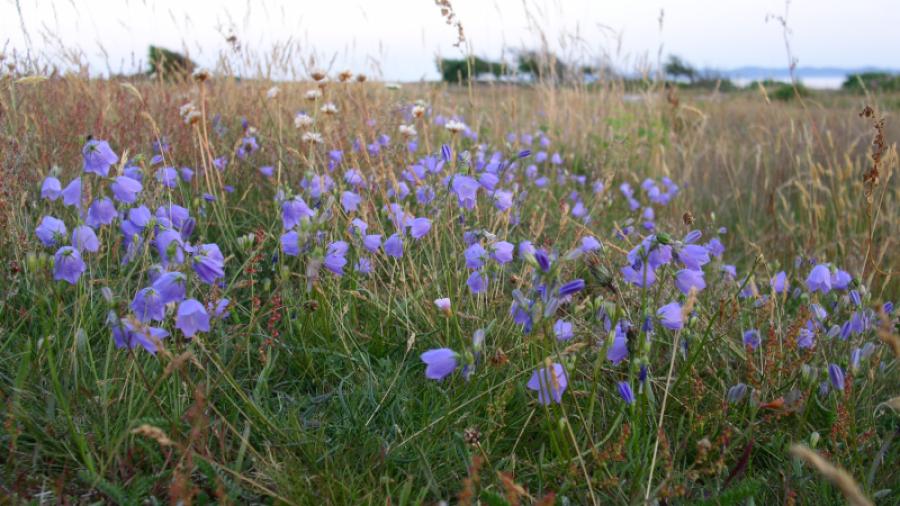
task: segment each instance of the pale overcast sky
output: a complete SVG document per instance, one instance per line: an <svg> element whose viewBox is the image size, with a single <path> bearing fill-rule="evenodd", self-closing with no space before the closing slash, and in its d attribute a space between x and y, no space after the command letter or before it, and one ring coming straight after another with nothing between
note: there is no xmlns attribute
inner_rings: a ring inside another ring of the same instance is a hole
<svg viewBox="0 0 900 506"><path fill-rule="evenodd" d="M266 51L278 43L293 40L305 57L314 52L324 68L335 57L334 70L349 69L400 81L436 78L435 55L452 56L461 54L453 46L455 31L445 24L432 0L292 0L276 1L244 0L0 0L0 47L5 52L30 50L45 55L59 55L58 45L81 49L93 72L133 70L136 63L144 60L148 44L188 51L202 66L213 66L217 55L228 48L224 34L235 33L246 50ZM700 67L731 68L748 65L782 67L788 66L781 24L766 17L785 13L785 0L452 0L474 54L497 58L507 50L541 45L535 24L546 34L549 45L556 53L595 57L607 54L617 66L630 68L640 61L654 63L661 44L664 54L675 53ZM900 0L791 0L788 18L792 51L801 66L859 66L900 67ZM660 30L660 11L665 13Z"/></svg>

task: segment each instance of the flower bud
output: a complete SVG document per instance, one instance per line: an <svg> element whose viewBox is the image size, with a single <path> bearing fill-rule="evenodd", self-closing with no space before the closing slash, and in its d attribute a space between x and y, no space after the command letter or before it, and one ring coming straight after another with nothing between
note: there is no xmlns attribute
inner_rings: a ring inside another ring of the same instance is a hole
<svg viewBox="0 0 900 506"><path fill-rule="evenodd" d="M670 235L664 232L660 232L656 234L656 242L663 245L668 245L672 244L672 239Z"/></svg>
<svg viewBox="0 0 900 506"><path fill-rule="evenodd" d="M84 350L87 343L87 336L86 332L83 328L79 328L76 332L75 336L75 340L76 348L80 351Z"/></svg>

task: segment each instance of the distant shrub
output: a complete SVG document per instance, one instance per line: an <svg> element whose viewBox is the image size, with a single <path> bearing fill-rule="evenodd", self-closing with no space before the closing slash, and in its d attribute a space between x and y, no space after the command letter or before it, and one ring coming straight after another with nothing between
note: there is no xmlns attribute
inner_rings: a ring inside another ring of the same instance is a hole
<svg viewBox="0 0 900 506"><path fill-rule="evenodd" d="M711 90L716 90L724 92L736 91L738 88L729 78L719 78L708 78L698 79L689 83L680 82L676 83L679 88L688 89Z"/></svg>
<svg viewBox="0 0 900 506"><path fill-rule="evenodd" d="M149 68L146 74L161 76L166 79L188 76L195 70L196 64L188 57L180 53L156 46L150 46L148 52L148 60Z"/></svg>
<svg viewBox="0 0 900 506"><path fill-rule="evenodd" d="M765 79L761 80L755 80L748 83L744 88L752 90L757 89L760 85L767 89L774 88L788 84L782 81L778 81L773 79Z"/></svg>
<svg viewBox="0 0 900 506"><path fill-rule="evenodd" d="M863 87L867 90L871 91L892 92L900 91L900 75L883 72L866 72L858 74L852 74L848 76L842 85L843 90L852 92L861 93L864 91Z"/></svg>
<svg viewBox="0 0 900 506"><path fill-rule="evenodd" d="M467 81L471 78L484 74L489 74L498 77L504 73L505 69L505 65L499 62L490 61L477 57L473 57L469 59L438 59L437 64L440 73L444 82L455 83L461 83Z"/></svg>
<svg viewBox="0 0 900 506"><path fill-rule="evenodd" d="M810 90L804 85L798 82L796 85L785 83L779 84L770 94L771 97L777 100L784 101L789 101L798 97L806 97L811 94Z"/></svg>

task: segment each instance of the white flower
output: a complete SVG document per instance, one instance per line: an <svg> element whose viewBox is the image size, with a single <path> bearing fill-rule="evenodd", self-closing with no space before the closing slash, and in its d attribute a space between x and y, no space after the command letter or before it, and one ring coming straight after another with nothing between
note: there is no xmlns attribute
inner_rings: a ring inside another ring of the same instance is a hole
<svg viewBox="0 0 900 506"><path fill-rule="evenodd" d="M317 89L310 89L305 93L305 97L307 100L314 101L318 99L322 96L322 94L321 90Z"/></svg>
<svg viewBox="0 0 900 506"><path fill-rule="evenodd" d="M329 115L333 115L337 113L338 111L337 107L333 103L329 102L323 105L320 109L322 113Z"/></svg>
<svg viewBox="0 0 900 506"><path fill-rule="evenodd" d="M298 112L294 119L294 124L296 128L300 129L304 129L308 128L312 125L314 121L312 117L303 112Z"/></svg>
<svg viewBox="0 0 900 506"><path fill-rule="evenodd" d="M403 136L408 137L415 137L417 134L417 132L414 125L399 125L399 131Z"/></svg>
<svg viewBox="0 0 900 506"><path fill-rule="evenodd" d="M277 86L273 86L267 90L267 98L269 99L273 99L277 97L280 91L278 87Z"/></svg>
<svg viewBox="0 0 900 506"><path fill-rule="evenodd" d="M454 120L446 121L445 128L452 133L458 133L467 129L466 125L460 121Z"/></svg>
<svg viewBox="0 0 900 506"><path fill-rule="evenodd" d="M320 133L313 132L305 132L301 138L303 142L317 144L323 144L323 139Z"/></svg>
<svg viewBox="0 0 900 506"><path fill-rule="evenodd" d="M424 105L422 105L418 104L414 106L413 107L411 111L414 117L419 118L423 117L426 111L426 109Z"/></svg>

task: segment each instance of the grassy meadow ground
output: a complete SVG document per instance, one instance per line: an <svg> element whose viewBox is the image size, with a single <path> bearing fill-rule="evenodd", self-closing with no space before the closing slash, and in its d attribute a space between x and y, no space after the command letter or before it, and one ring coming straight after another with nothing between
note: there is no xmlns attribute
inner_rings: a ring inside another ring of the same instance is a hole
<svg viewBox="0 0 900 506"><path fill-rule="evenodd" d="M412 85L390 90L384 83L329 80L314 98L317 82L270 84L213 76L204 82L108 81L75 77L23 78L6 74L0 82L0 250L5 268L0 271L0 492L13 502L162 503L475 504L793 504L900 503L900 384L896 303L900 231L896 150L900 97L818 93L801 101L772 102L760 91L672 96L658 88L630 98L616 82L594 88ZM875 120L885 118L877 182L863 181L871 170ZM105 163L81 152L89 138L106 141L117 156ZM428 373L420 356L432 349L448 349ZM98 244L70 248L78 226ZM151 293L177 291L163 306L146 302ZM159 288L160 271L174 272L175 287ZM141 180L141 190L124 196L121 184ZM197 299L200 310L188 317L183 299ZM813 448L826 464L802 452L791 445ZM224 266L210 253L205 244L218 244ZM130 212L142 206L150 210L143 222ZM62 184L41 192L48 175ZM80 195L67 185L80 176ZM876 118L859 116L866 104Z"/></svg>

